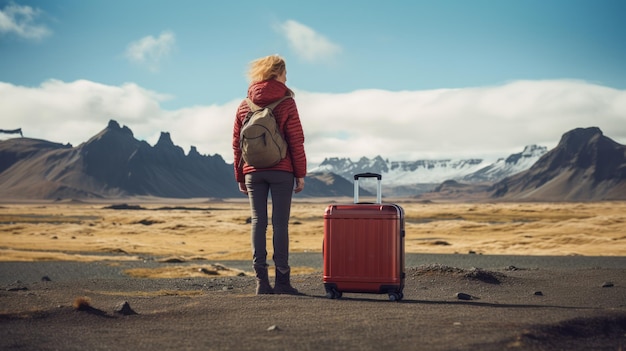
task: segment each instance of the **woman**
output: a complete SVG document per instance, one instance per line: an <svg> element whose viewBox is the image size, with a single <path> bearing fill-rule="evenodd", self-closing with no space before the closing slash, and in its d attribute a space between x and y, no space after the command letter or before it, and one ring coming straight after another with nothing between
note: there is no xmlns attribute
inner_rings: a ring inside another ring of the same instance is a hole
<svg viewBox="0 0 626 351"><path fill-rule="evenodd" d="M247 97L255 104L262 107L266 106L285 96L291 96L278 104L273 110L278 126L288 146L287 156L274 166L258 169L241 161L240 132L245 117L251 111L245 99L238 108L233 129L233 141L235 176L241 192L248 195L251 207L253 264L257 283L256 294L298 294L298 290L291 286L290 281L288 225L293 191L297 193L303 190L306 171L306 157L304 147L304 136L296 104L293 98L293 93L286 85L286 68L284 59L276 54L251 61L249 73L250 84L248 90ZM266 241L266 233L268 222L268 196L271 192L272 201L273 258L276 268L275 288L271 287L268 276Z"/></svg>

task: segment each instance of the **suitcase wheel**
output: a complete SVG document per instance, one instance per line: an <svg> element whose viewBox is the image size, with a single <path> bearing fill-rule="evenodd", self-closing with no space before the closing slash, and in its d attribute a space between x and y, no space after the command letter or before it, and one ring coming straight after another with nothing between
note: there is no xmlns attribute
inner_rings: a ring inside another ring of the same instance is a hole
<svg viewBox="0 0 626 351"><path fill-rule="evenodd" d="M337 290L335 287L326 287L326 297L330 299L340 299L342 296L342 292Z"/></svg>
<svg viewBox="0 0 626 351"><path fill-rule="evenodd" d="M398 301L402 300L403 296L403 293L401 292L392 292L390 293L389 294L389 300L392 301Z"/></svg>

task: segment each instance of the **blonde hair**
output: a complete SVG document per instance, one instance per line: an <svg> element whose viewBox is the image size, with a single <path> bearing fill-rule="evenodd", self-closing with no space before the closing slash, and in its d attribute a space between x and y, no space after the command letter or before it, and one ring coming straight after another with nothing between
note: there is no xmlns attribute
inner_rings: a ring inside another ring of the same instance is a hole
<svg viewBox="0 0 626 351"><path fill-rule="evenodd" d="M250 63L250 67L248 73L248 77L251 83L254 83L267 80L276 78L280 76L286 69L286 67L284 59L278 55L272 55L264 57L255 60Z"/></svg>

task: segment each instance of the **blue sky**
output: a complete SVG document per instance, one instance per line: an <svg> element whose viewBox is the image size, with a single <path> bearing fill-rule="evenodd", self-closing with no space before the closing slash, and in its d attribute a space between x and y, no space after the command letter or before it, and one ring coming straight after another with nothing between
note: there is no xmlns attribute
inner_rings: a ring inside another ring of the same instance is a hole
<svg viewBox="0 0 626 351"><path fill-rule="evenodd" d="M204 154L218 153L231 162L230 139L234 109L246 93L246 64L257 57L278 53L288 61L288 85L295 90L307 140L307 151L312 164L326 157L381 156L395 159L468 157L505 157L531 143L554 147L562 134L575 127L599 126L606 135L623 144L626 140L626 0L384 1L166 1L0 0L0 129L22 128L27 136L65 143L79 144L103 129L111 118L132 129L137 137L153 144L161 131L170 132L174 142L187 150L193 144Z"/></svg>

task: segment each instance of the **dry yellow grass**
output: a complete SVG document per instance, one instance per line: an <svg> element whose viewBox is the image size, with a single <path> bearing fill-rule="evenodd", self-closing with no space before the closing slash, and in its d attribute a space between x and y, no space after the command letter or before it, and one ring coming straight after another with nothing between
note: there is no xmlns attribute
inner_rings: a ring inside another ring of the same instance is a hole
<svg viewBox="0 0 626 351"><path fill-rule="evenodd" d="M626 256L626 202L598 202L596 203L519 203L475 204L424 204L407 206L407 252L456 253L466 253L470 251L487 254L526 255L575 255L598 256Z"/></svg>
<svg viewBox="0 0 626 351"><path fill-rule="evenodd" d="M250 242L249 209L246 201L226 202L197 202L161 204L153 203L142 204L139 210L116 210L104 208L110 204L94 203L72 204L47 203L31 204L5 204L0 207L0 261L74 260L79 261L137 259L144 257L179 257L184 260L246 260L251 258ZM562 203L412 203L399 200L406 213L406 253L466 253L470 251L486 254L521 255L557 255L626 256L626 202ZM318 200L310 202L295 202L292 209L291 226L291 252L321 252L323 237L323 216L327 203ZM268 248L271 248L271 235L268 235Z"/></svg>

